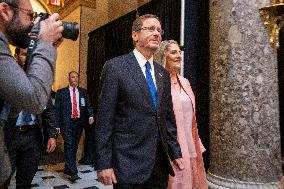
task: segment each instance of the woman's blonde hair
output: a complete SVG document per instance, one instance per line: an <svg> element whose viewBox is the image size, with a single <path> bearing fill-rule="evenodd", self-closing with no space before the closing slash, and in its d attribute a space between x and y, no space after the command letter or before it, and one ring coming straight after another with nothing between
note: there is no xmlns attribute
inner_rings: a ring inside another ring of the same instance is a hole
<svg viewBox="0 0 284 189"><path fill-rule="evenodd" d="M157 50L154 55L154 61L160 64L164 67L166 66L166 56L165 56L168 49L169 45L174 44L178 45L179 46L178 42L174 40L165 40L161 42L160 46Z"/></svg>

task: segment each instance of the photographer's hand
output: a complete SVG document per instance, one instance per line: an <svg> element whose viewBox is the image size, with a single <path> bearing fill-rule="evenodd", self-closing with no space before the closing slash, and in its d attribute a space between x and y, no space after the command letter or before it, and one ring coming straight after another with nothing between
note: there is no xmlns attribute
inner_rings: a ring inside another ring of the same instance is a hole
<svg viewBox="0 0 284 189"><path fill-rule="evenodd" d="M60 38L55 42L53 44L54 47L56 48L60 46L63 41L64 38L62 37Z"/></svg>
<svg viewBox="0 0 284 189"><path fill-rule="evenodd" d="M39 34L38 39L44 40L52 44L56 47L57 47L61 44L62 40L62 35L63 29L62 22L63 21L59 20L59 14L57 13L55 13L51 15L46 19L41 21L40 24L40 30Z"/></svg>

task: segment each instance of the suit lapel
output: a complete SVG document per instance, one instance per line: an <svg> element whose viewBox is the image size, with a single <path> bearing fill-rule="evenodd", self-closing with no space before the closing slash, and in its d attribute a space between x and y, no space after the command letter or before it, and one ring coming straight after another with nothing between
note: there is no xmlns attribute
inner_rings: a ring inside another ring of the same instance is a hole
<svg viewBox="0 0 284 189"><path fill-rule="evenodd" d="M66 98L64 99L66 99L69 106L68 106L71 110L72 112L72 106L70 92L69 87L66 87L64 91L64 95Z"/></svg>
<svg viewBox="0 0 284 189"><path fill-rule="evenodd" d="M178 77L178 78L182 86L182 87L187 95L188 95L191 100L194 112L195 112L195 97L190 85L187 85L190 83L187 83L188 81L180 76L179 74Z"/></svg>
<svg viewBox="0 0 284 189"><path fill-rule="evenodd" d="M127 55L127 63L128 61L127 67L128 71L132 76L132 78L136 81L137 85L141 88L142 94L145 94L145 97L150 105L153 111L154 111L154 108L151 95L150 92L146 79L142 71L140 66L133 53L134 52L132 52Z"/></svg>
<svg viewBox="0 0 284 189"><path fill-rule="evenodd" d="M81 112L81 104L82 92L80 87L78 87L78 100L80 112Z"/></svg>
<svg viewBox="0 0 284 189"><path fill-rule="evenodd" d="M157 105L157 110L161 102L162 98L162 96L164 88L163 80L163 76L161 71L155 62L154 61L155 77L156 81L157 93L158 98Z"/></svg>

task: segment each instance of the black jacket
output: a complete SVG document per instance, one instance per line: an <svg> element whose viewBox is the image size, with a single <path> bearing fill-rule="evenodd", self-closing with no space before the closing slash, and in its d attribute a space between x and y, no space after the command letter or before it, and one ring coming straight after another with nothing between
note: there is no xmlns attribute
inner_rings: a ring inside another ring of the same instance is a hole
<svg viewBox="0 0 284 189"><path fill-rule="evenodd" d="M55 109L52 103L52 102L51 98L50 98L46 107L42 113L37 115L36 116L36 120L41 130L42 136L42 143L50 138L57 138L57 132L55 124ZM6 144L8 144L12 137L14 132L15 132L16 124L18 117L18 116L15 118L8 117L7 123L4 129L5 139Z"/></svg>
<svg viewBox="0 0 284 189"><path fill-rule="evenodd" d="M55 119L57 128L61 128L63 134L73 124L71 120L72 111L72 107L70 94L69 87L64 87L66 88L59 89L56 94L55 103L55 108L56 112ZM93 117L93 110L91 104L90 105L88 94L86 89L79 87L78 86L79 98L80 117L82 125L83 126L89 125L88 124L89 117Z"/></svg>

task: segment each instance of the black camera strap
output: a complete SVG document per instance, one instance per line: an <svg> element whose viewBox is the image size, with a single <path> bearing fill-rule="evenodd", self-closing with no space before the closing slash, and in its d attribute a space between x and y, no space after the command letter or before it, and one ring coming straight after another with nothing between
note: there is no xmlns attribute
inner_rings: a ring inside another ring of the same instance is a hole
<svg viewBox="0 0 284 189"><path fill-rule="evenodd" d="M1 112L3 108L4 100L2 99L0 99L0 112Z"/></svg>
<svg viewBox="0 0 284 189"><path fill-rule="evenodd" d="M28 66L29 65L30 65L32 57L32 53L36 47L37 45L38 37L40 30L40 21L32 27L30 34L30 41L27 49L27 53L26 60L24 66L24 70L26 70Z"/></svg>

